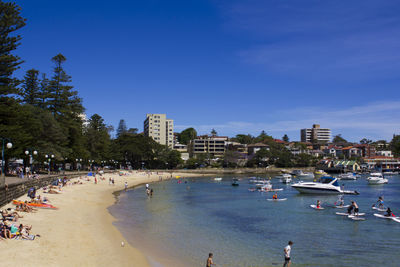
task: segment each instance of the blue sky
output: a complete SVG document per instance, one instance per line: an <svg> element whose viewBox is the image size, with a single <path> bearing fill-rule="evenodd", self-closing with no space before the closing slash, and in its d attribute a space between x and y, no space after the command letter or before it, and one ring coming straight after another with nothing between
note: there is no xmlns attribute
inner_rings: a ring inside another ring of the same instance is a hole
<svg viewBox="0 0 400 267"><path fill-rule="evenodd" d="M168 117L175 120L176 131L180 131L187 127L194 127L201 133L208 133L214 127L219 134L232 136L241 133L258 134L263 130L277 138L287 133L291 140L299 140L299 130L317 123L354 142L364 137L372 139L390 139L394 133L400 134L400 96L399 92L400 74L400 1L328 1L248 0L244 1L205 0L177 1L173 0L119 1L29 1L16 1L23 8L22 13L28 24L20 32L24 39L16 52L25 62L16 74L21 77L27 69L35 68L50 75L52 68L51 57L61 52L67 57L66 69L73 79L73 84L82 98L88 115L98 113L110 124L116 127L120 119L125 119L128 125L142 130L146 113L166 113Z"/></svg>

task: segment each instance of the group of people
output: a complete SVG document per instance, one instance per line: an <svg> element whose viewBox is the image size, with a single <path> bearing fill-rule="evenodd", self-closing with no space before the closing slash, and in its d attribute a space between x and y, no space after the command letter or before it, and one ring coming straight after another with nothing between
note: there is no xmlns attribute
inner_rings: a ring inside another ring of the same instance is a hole
<svg viewBox="0 0 400 267"><path fill-rule="evenodd" d="M153 191L154 193L153 189L150 189L149 184L146 184L146 192L147 196L152 197L153 195Z"/></svg>
<svg viewBox="0 0 400 267"><path fill-rule="evenodd" d="M18 224L17 222L19 218L24 218L19 213L13 209L9 208L6 210L0 210L1 215L0 228L0 239L9 239L20 238L29 240L33 240L37 235L31 235L30 232L33 226L24 225L21 223ZM26 203L19 205L19 210L17 206L16 210L26 212L32 212L27 207Z"/></svg>

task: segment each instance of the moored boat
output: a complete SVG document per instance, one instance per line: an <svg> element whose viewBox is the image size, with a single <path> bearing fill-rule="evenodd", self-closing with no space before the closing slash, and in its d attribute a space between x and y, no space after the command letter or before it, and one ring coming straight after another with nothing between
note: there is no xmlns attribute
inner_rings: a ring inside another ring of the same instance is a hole
<svg viewBox="0 0 400 267"><path fill-rule="evenodd" d="M319 182L301 182L293 184L291 186L301 193L310 194L358 194L358 192L356 191L350 191L344 190L339 186L338 179L334 177L326 176L324 176L320 178Z"/></svg>
<svg viewBox="0 0 400 267"><path fill-rule="evenodd" d="M388 183L388 179L384 178L384 177L381 173L375 172L377 173L371 173L367 180L370 185L377 185L384 184Z"/></svg>
<svg viewBox="0 0 400 267"><path fill-rule="evenodd" d="M343 180L355 180L357 179L356 175L350 172L346 172L348 173L343 173L338 175L338 177L337 175L338 179Z"/></svg>

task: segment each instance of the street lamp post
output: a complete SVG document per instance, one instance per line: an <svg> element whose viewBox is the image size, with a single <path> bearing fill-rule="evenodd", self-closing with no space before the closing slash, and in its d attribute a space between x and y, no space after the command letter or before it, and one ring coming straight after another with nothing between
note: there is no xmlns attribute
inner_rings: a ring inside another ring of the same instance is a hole
<svg viewBox="0 0 400 267"><path fill-rule="evenodd" d="M48 175L52 174L51 173L51 159L54 159L54 155L52 154L50 155L46 154L45 157L48 161Z"/></svg>
<svg viewBox="0 0 400 267"><path fill-rule="evenodd" d="M33 167L32 169L34 158L33 156L35 156L39 153L36 150L32 151L31 152L28 148L25 152L25 155L27 155L29 160L30 171L33 173ZM26 175L28 175L28 172L26 166L25 169Z"/></svg>
<svg viewBox="0 0 400 267"><path fill-rule="evenodd" d="M4 156L5 148L5 142L10 140L6 138L1 138L2 140L2 160L1 179L1 186L4 186L5 184L5 160ZM12 148L12 144L11 142L7 142L6 146L9 150L10 149Z"/></svg>

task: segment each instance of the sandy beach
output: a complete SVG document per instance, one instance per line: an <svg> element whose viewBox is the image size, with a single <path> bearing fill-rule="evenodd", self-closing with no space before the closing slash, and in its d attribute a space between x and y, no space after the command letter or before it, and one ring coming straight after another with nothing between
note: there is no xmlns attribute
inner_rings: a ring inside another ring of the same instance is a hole
<svg viewBox="0 0 400 267"><path fill-rule="evenodd" d="M94 177L83 176L80 180L83 184L69 185L63 187L60 194L44 194L41 188L36 194L48 197L53 205L59 208L58 210L40 209L34 213L18 212L24 217L19 219L17 223L32 225L31 234L40 234L33 241L25 240L0 240L0 250L4 260L1 266L138 266L142 267L149 266L147 257L128 243L112 223L115 220L106 209L115 203L115 196L111 193L124 189L125 182L131 187L141 184L159 181L160 175L164 180L179 175L184 177L199 176L199 174L165 173L156 173L148 174L135 171L131 173L125 172L122 176L117 173L103 175L105 181L98 178L98 184L94 183ZM109 185L109 177L115 178L115 185ZM16 208L13 204L8 204L1 209ZM28 200L28 196L22 196L19 200ZM70 181L77 181L78 177ZM87 177L91 181L85 181Z"/></svg>

